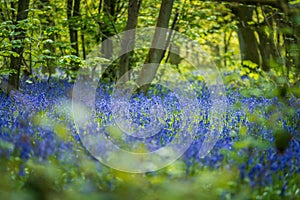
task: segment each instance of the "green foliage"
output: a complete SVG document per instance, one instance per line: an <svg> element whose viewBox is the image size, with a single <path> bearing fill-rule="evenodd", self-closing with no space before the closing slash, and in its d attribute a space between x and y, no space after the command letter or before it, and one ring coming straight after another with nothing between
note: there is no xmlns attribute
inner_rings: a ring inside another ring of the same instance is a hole
<svg viewBox="0 0 300 200"><path fill-rule="evenodd" d="M16 73L16 70L12 69L2 68L0 68L0 75L7 75L11 74Z"/></svg>
<svg viewBox="0 0 300 200"><path fill-rule="evenodd" d="M281 11L265 6L257 6L251 20L244 24L254 31L258 45L264 40L258 36L259 30L271 37L274 44L273 51L268 58L269 71L263 71L261 64L246 60L241 61L238 30L239 20L231 10L236 4L208 1L176 0L171 18L170 26L176 10L180 13L175 29L194 40L211 55L223 76L224 83L229 90L236 89L244 97L279 99L279 107L270 106L264 109L244 110L241 102L235 105L237 110L243 110L246 114L245 120L254 124L255 129L249 130L244 126L230 132L232 137L240 137L239 141L233 144L234 151L222 149L224 157L224 167L230 160L242 165L248 158L240 156L239 152L248 151L250 156L253 148L262 151L273 145L279 153L284 153L293 138L279 123L284 115L287 124L292 123L296 110L286 105L290 98L300 99L299 44L299 30L293 28L299 26L299 13L292 11L288 17ZM184 163L180 160L169 167L154 174L127 174L104 167L99 170L96 163L86 156L85 150L79 147L78 152L74 152L74 156L66 159L73 160L77 165L67 165L53 157L44 163L33 159L25 164L25 177L20 177L19 172L23 164L19 157L1 158L0 173L0 199L80 199L84 198L97 199L159 199L216 199L221 196L225 199L279 199L282 186L280 179L271 186L256 188L251 188L247 180L242 183L238 176L238 169L208 169L200 170L196 164L190 174L185 171ZM33 71L35 77L45 73L54 73L56 67L65 72L70 77L74 78L79 68L94 68L100 63L109 64L110 58L104 58L99 49L96 56L91 54L104 37L116 34L125 30L128 1L117 1L115 16L111 16L99 9L99 1L81 1L80 15L67 20L66 1L50 0L48 5L40 6L41 2L31 1L28 18L18 22L12 17L16 12L18 1L1 1L0 36L0 76L7 76L18 72L9 68L11 57L22 57L21 70ZM170 77L176 82L185 78L189 80L206 81L201 77L191 73L193 67L180 58L180 63L176 65L167 64L158 70L157 78L162 80L179 72L180 77ZM59 122L48 118L45 112L40 112L32 119L32 123L43 128L51 127L58 138L64 141L70 140L68 129L63 123L66 117L61 117ZM138 27L146 27L155 26L161 2L160 0L143 0L138 20ZM136 50L130 61L134 76L138 74L149 48ZM288 197L300 196L299 177L294 173L290 179ZM266 127L274 133L274 144L266 143L257 135L260 127ZM78 32L79 56L74 55L74 50L70 42L69 25ZM108 127L108 131L116 141L122 144L120 131L114 127ZM106 80L111 80L119 65L115 61L107 72ZM0 148L10 151L15 147L11 142L0 141ZM297 11L300 1L292 0L286 10L291 7ZM14 50L24 46L24 55L20 55ZM25 31L26 36L25 40L20 39L21 30ZM83 58L83 46L88 56L85 62ZM262 118L262 111L270 114L269 118ZM15 110L13 116L18 116L21 111ZM137 150L142 152L146 149L142 146ZM260 51L260 60L262 60L263 47ZM191 53L193 47L184 50ZM25 83L32 84L31 79ZM197 86L191 86L197 91Z"/></svg>

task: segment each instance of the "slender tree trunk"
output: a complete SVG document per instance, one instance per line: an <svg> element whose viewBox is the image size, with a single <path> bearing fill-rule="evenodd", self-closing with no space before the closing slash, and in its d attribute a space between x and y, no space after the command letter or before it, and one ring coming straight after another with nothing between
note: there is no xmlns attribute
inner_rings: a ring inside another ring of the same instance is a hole
<svg viewBox="0 0 300 200"><path fill-rule="evenodd" d="M112 58L113 52L113 44L111 39L108 39L111 37L116 33L115 26L116 5L116 0L103 0L103 6L102 11L103 11L105 15L104 16L103 23L100 24L101 30L101 52L103 57L109 60ZM103 79L107 79L111 81L115 79L117 75L117 71L115 67L115 65L112 65L106 69L102 76ZM108 66L104 63L101 67L105 68Z"/></svg>
<svg viewBox="0 0 300 200"><path fill-rule="evenodd" d="M73 0L67 0L67 16L69 23L69 35L71 44L75 39L74 40L73 26L72 28L73 24L72 26L73 23L71 23L72 18L73 4ZM72 48L74 48L75 49L73 45Z"/></svg>
<svg viewBox="0 0 300 200"><path fill-rule="evenodd" d="M74 0L74 7L73 16L75 19L77 21L80 15L80 0ZM78 32L76 28L77 28L79 27L75 26L73 32L74 30L74 41L72 42L76 43L74 45L76 53L76 56L79 56L79 52L78 37Z"/></svg>
<svg viewBox="0 0 300 200"><path fill-rule="evenodd" d="M123 77L123 79L122 80L126 82L130 80L130 73L126 74L130 69L130 59L133 55L133 51L125 53L127 49L134 49L135 43L135 29L137 25L138 21L138 16L141 3L142 0L129 0L128 17L127 23L126 26L126 31L122 39L121 54L124 54L120 57L119 68L119 73L120 71L119 77L122 77L125 73L127 77ZM128 31L131 30L133 31Z"/></svg>
<svg viewBox="0 0 300 200"><path fill-rule="evenodd" d="M85 42L85 38L84 33L86 29L86 25L84 25L82 30L81 31L81 37L82 49L83 59L86 60L86 51Z"/></svg>
<svg viewBox="0 0 300 200"><path fill-rule="evenodd" d="M300 5L293 5L289 6L287 0L281 1L281 3L285 16L285 30L283 34L284 44L286 55L285 62L286 66L286 76L289 81L289 76L292 69L292 68L296 68L296 73L299 74L300 70L300 58L299 60L300 54L299 46L300 42L300 35L299 30L300 32L299 13L299 8L296 7Z"/></svg>
<svg viewBox="0 0 300 200"><path fill-rule="evenodd" d="M99 43L101 39L102 27L102 23L98 20L96 21L98 25L98 33L95 38L96 39L96 43ZM98 6L98 15L99 17L102 11L102 8L103 0L100 0Z"/></svg>
<svg viewBox="0 0 300 200"><path fill-rule="evenodd" d="M149 51L149 52L145 61L145 64L150 64L152 65L147 65L143 67L140 73L138 78L137 83L140 87L140 91L141 91L145 94L146 94L149 88L150 84L153 80L155 77L158 68L160 63L163 58L163 53L164 55L165 50L152 48ZM168 28L168 25L170 18L174 0L162 0L161 6L157 22L156 27L164 28ZM159 29L157 29L154 34L154 36L152 42L152 47L161 46L158 44L166 44L167 42L167 35L166 31Z"/></svg>
<svg viewBox="0 0 300 200"><path fill-rule="evenodd" d="M46 53L47 58L46 59L46 66L43 66L42 71L43 73L47 72L49 74L48 78L48 82L50 80L51 74L55 73L55 63L53 58L50 57L55 53L55 49L52 43L48 42L43 45L43 48L47 50ZM41 0L41 4L39 5L39 9L43 11L45 11L46 12L40 15L41 18L45 18L46 20L41 22L42 26L42 30L44 31L47 29L46 28L55 26L54 20L52 15L52 11L47 8L50 2L49 0ZM50 39L53 43L55 39L54 34L55 33L49 33L45 35L43 33L43 39Z"/></svg>
<svg viewBox="0 0 300 200"><path fill-rule="evenodd" d="M181 59L179 55L180 55L180 47L177 45L173 43L170 43L171 39L175 37L176 33L172 34L171 36L171 34L169 35L168 40L169 50L166 58L166 62L169 62L171 64L176 65L177 69L179 70L178 66L182 59ZM174 17L171 28L173 30L178 31L179 28L176 24L178 20L179 15L179 11L177 10Z"/></svg>
<svg viewBox="0 0 300 200"><path fill-rule="evenodd" d="M112 56L113 50L113 46L112 42L109 38L114 35L113 28L115 13L115 9L114 11L115 5L115 0L104 0L103 11L105 14L104 21L104 25L103 23L101 28L102 36L102 42L101 51L104 57L108 59L110 59Z"/></svg>
<svg viewBox="0 0 300 200"><path fill-rule="evenodd" d="M80 0L67 0L67 15L69 22L69 32L71 45L72 47L75 51L75 55L78 56L79 56L78 37L78 35L77 26L75 22L80 15Z"/></svg>
<svg viewBox="0 0 300 200"><path fill-rule="evenodd" d="M21 46L12 48L12 51L18 54L18 56L16 57L12 55L10 57L10 69L14 70L13 71L9 76L7 92L9 94L11 90L18 89L19 89L20 70L21 68L22 59L24 47L22 43ZM16 26L18 22L22 20L27 19L28 15L28 11L29 5L30 0L19 0L18 4L18 8L16 22ZM23 42L26 36L25 32L26 31L21 28L17 28L16 32L20 32L20 34L15 36L13 39L17 40L21 40L23 44Z"/></svg>
<svg viewBox="0 0 300 200"><path fill-rule="evenodd" d="M227 36L226 31L224 34L224 51L225 57L223 59L224 63L224 67L228 66L227 65L227 55L229 47L229 46L231 39L232 35L232 31L230 31L228 37Z"/></svg>

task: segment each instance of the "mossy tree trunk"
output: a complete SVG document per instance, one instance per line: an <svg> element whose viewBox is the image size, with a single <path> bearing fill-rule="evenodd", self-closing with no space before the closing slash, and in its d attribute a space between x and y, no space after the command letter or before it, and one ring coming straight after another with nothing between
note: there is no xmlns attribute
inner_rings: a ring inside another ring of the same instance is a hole
<svg viewBox="0 0 300 200"><path fill-rule="evenodd" d="M126 73L126 76L122 78L123 81L127 81L130 80L130 75L131 74L127 73L130 69L130 60L133 54L133 51L127 52L128 49L134 49L135 43L135 29L137 25L138 21L138 16L141 3L141 0L129 0L128 17L128 19L126 25L126 31L123 36L122 41L121 54L119 65L119 77L123 77ZM131 30L133 31L128 31Z"/></svg>
<svg viewBox="0 0 300 200"><path fill-rule="evenodd" d="M150 84L154 79L160 63L163 58L163 56L165 52L166 51L162 49L150 48L146 59L144 63L145 64L140 73L137 82L140 88L139 90L145 94L146 94L149 88ZM163 28L168 28L168 26L174 1L175 0L162 0L162 1L156 27ZM161 46L161 44L166 44L167 42L167 33L166 31L161 29L157 29L154 34L154 36L152 42L152 47ZM147 64L151 64L152 65L147 65Z"/></svg>
<svg viewBox="0 0 300 200"><path fill-rule="evenodd" d="M23 42L26 36L26 31L22 28L20 27L15 30L20 34L16 34L12 39L13 40L18 40L20 41L20 45L12 48L12 52L14 52L19 56L15 56L13 53L10 57L10 68L12 71L9 76L7 91L8 95L11 91L11 90L15 90L19 89L20 74L23 55L24 48L24 44ZM28 18L28 11L30 0L19 0L18 2L18 6L16 20L13 20L16 26L19 22Z"/></svg>

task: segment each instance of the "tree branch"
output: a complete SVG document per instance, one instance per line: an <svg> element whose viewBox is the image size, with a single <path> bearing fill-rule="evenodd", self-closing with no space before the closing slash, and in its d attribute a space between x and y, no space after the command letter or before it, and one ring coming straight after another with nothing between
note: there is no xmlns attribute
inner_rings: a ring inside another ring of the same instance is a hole
<svg viewBox="0 0 300 200"><path fill-rule="evenodd" d="M250 5L267 5L271 6L275 8L282 9L282 7L280 1L282 0L214 0L214 2L223 2L234 3L238 3Z"/></svg>

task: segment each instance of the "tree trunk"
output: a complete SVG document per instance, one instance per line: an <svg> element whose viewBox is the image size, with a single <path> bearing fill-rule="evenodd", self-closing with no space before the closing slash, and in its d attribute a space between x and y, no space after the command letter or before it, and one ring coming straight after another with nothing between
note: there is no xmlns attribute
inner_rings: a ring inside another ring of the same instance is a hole
<svg viewBox="0 0 300 200"><path fill-rule="evenodd" d="M79 56L78 37L78 33L77 28L78 28L75 21L79 20L76 18L80 16L80 0L67 0L67 15L69 23L69 31L71 46L75 51L74 55Z"/></svg>
<svg viewBox="0 0 300 200"><path fill-rule="evenodd" d="M23 44L22 44L26 36L25 32L26 31L21 28L17 28L16 31L21 33L13 38L15 40L21 40L21 42L22 42L20 47L13 47L11 50L19 55L16 57L12 55L10 57L10 68L14 71L9 76L7 91L9 95L11 90L18 89L19 89L19 84L20 72L22 60L23 52L24 48ZM28 11L29 5L30 0L19 0L18 5L17 18L15 24L16 25L17 25L19 21L26 19L27 19L28 15Z"/></svg>
<svg viewBox="0 0 300 200"><path fill-rule="evenodd" d="M46 66L43 66L42 71L44 74L45 72L49 73L48 81L49 79L50 81L51 74L55 73L55 63L53 58L52 58L55 53L55 49L52 43L48 42L43 45L43 48L47 50L46 53L47 58L45 59L46 61ZM40 18L44 18L47 20L41 22L42 28L43 32L44 31L49 27L54 27L55 25L52 13L52 10L50 10L47 8L50 2L49 0L41 0L41 4L38 6L40 10L45 11L45 13L39 15ZM54 34L55 33L47 33L45 36L43 33L43 39L48 39L52 40L53 43L55 39Z"/></svg>
<svg viewBox="0 0 300 200"><path fill-rule="evenodd" d="M268 28L272 28L273 29L273 21L272 10L267 7L268 8L261 6L261 9L263 13L264 19L261 23L259 19L258 8L259 7L256 8L257 22L257 26L256 31L258 35L259 39L259 48L262 60L262 70L266 72L270 70L270 67L271 61L276 61L276 56L281 56L276 54L275 48L276 49L273 37L275 36L271 33L273 33L276 31L272 30L270 34L268 34Z"/></svg>
<svg viewBox="0 0 300 200"><path fill-rule="evenodd" d="M74 48L75 50L76 46L75 48L73 44L72 44L75 39L74 38L73 27L73 23L71 23L72 17L73 4L73 0L67 0L67 16L69 23L69 31L70 41L73 49Z"/></svg>
<svg viewBox="0 0 300 200"><path fill-rule="evenodd" d="M259 36L259 42L260 40L259 47L262 59L262 70L265 71L269 71L270 69L270 63L273 59L275 55L272 54L272 51L273 43L265 32L266 31L259 29L257 32Z"/></svg>
<svg viewBox="0 0 300 200"><path fill-rule="evenodd" d="M171 39L175 37L176 33L172 34L171 36L171 34L169 35L168 40L169 50L166 58L166 62L168 62L173 65L176 65L177 68L180 73L178 66L182 59L179 55L180 55L180 47L174 43L170 43ZM179 11L177 10L174 17L171 28L173 30L178 31L179 28L176 24L178 20L179 15Z"/></svg>
<svg viewBox="0 0 300 200"><path fill-rule="evenodd" d="M296 72L298 75L300 71L299 66L300 62L299 58L300 54L299 46L300 42L300 35L299 30L300 32L299 13L299 6L298 8L296 7L300 5L299 4L291 5L289 6L287 0L281 2L282 7L285 15L285 20L284 27L285 31L283 33L284 44L286 56L285 58L286 76L289 81L289 76L292 69L292 68L296 68Z"/></svg>
<svg viewBox="0 0 300 200"><path fill-rule="evenodd" d="M232 35L232 31L230 31L228 37L227 36L226 31L224 34L224 39L223 37L224 41L223 39L224 43L224 53L225 57L223 58L224 66L225 67L227 67L227 55L229 47L229 46L231 39Z"/></svg>
<svg viewBox="0 0 300 200"><path fill-rule="evenodd" d="M81 30L81 37L82 49L83 59L86 60L86 53L85 40L85 36L84 36L86 28L86 26L85 24Z"/></svg>
<svg viewBox="0 0 300 200"><path fill-rule="evenodd" d="M260 61L259 50L257 40L255 36L254 30L247 24L252 21L253 9L253 8L246 6L239 6L237 7L233 7L232 9L233 13L237 16L239 20L238 27L238 37L240 46L240 50L242 63L244 62L242 61L250 61L260 66ZM244 66L247 67L249 66Z"/></svg>
<svg viewBox="0 0 300 200"><path fill-rule="evenodd" d="M105 14L103 19L103 23L100 24L101 34L102 38L101 39L101 53L103 57L109 60L112 58L113 52L113 45L112 40L108 39L111 37L116 33L115 25L116 15L116 10L117 4L116 6L117 1L115 0L103 0L103 4L102 9ZM105 72L103 73L102 78L107 80L112 81L117 78L117 71L115 63L108 67L107 66L106 64L102 64L103 68L106 68ZM120 3L120 1L117 2ZM100 9L100 4L99 7Z"/></svg>
<svg viewBox="0 0 300 200"><path fill-rule="evenodd" d="M104 58L110 59L112 56L113 50L113 46L112 42L109 38L114 35L113 29L114 29L113 25L114 27L115 9L115 0L104 0L103 12L105 13L104 22L102 25L101 29L102 35L102 42L101 51Z"/></svg>
<svg viewBox="0 0 300 200"><path fill-rule="evenodd" d="M145 65L142 69L140 73L138 78L137 83L139 86L141 91L145 94L146 94L149 88L150 84L153 80L155 77L158 68L160 63L163 58L163 53L164 55L165 50L152 48L149 51L149 52L145 61L145 64L152 64L150 65ZM168 28L168 25L170 18L174 0L162 0L162 2L158 18L156 27L164 28ZM166 44L167 42L167 32L161 29L157 29L154 34L154 36L152 42L152 47L160 46L162 44Z"/></svg>
<svg viewBox="0 0 300 200"><path fill-rule="evenodd" d="M138 21L138 16L141 3L141 0L129 0L128 17L127 23L126 26L126 31L122 39L121 54L123 54L120 58L119 66L119 70L120 74L119 73L119 78L125 75L127 76L122 78L122 80L126 82L130 80L130 76L129 72L127 75L126 73L130 70L130 59L133 54L133 51L125 53L128 49L134 49L135 43L135 29L137 25ZM133 31L128 31L131 30Z"/></svg>
<svg viewBox="0 0 300 200"><path fill-rule="evenodd" d="M74 17L76 22L80 19L77 18L79 18L80 14L80 0L74 0L74 2L73 17ZM79 52L78 37L78 33L77 29L78 27L77 24L74 28L74 42L73 40L75 50L76 52L76 56L79 56Z"/></svg>

